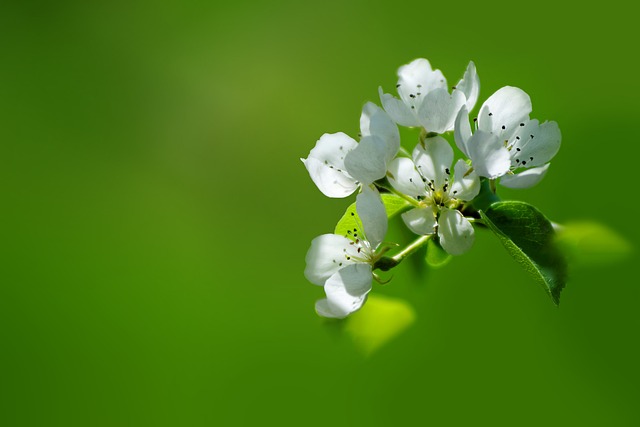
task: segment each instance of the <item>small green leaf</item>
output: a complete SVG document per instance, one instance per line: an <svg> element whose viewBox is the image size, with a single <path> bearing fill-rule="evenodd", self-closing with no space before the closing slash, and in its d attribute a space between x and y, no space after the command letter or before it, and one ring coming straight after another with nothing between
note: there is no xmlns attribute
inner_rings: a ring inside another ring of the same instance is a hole
<svg viewBox="0 0 640 427"><path fill-rule="evenodd" d="M445 251L440 245L440 244L433 239L431 239L427 242L426 249L426 253L425 260L428 265L433 268L438 268L442 267L447 264L453 257Z"/></svg>
<svg viewBox="0 0 640 427"><path fill-rule="evenodd" d="M359 349L366 355L370 355L406 329L415 321L416 315L412 307L405 301L378 295L370 295L362 309L351 315L345 321L345 331L351 338Z"/></svg>
<svg viewBox="0 0 640 427"><path fill-rule="evenodd" d="M347 209L337 224L334 231L335 234L347 236L349 231L361 228L361 223L356 210L356 204L354 201ZM400 197L393 194L384 193L380 195L386 210L388 219L402 212L411 206L409 202Z"/></svg>
<svg viewBox="0 0 640 427"><path fill-rule="evenodd" d="M403 212L411 207L410 203L406 200L394 194L385 193L381 194L382 201L384 205L387 212L387 217L391 218L398 214Z"/></svg>
<svg viewBox="0 0 640 427"><path fill-rule="evenodd" d="M354 229L360 229L360 220L357 214L356 209L356 204L354 201L347 209L344 214L338 222L335 228L334 233L339 235L346 236Z"/></svg>
<svg viewBox="0 0 640 427"><path fill-rule="evenodd" d="M494 203L485 211L480 211L481 216L488 228L492 230L498 237L511 256L519 263L538 281L549 294L555 304L559 303L560 294L566 283L567 277L567 267L566 260L556 244L554 231L551 223L543 214L534 207L524 202L507 201Z"/></svg>
<svg viewBox="0 0 640 427"><path fill-rule="evenodd" d="M581 266L592 266L605 265L617 262L629 255L632 250L631 244L621 236L612 230L603 225L596 222L585 221L568 223L559 226L557 232L557 241L559 245L571 260L572 264L577 264Z"/></svg>

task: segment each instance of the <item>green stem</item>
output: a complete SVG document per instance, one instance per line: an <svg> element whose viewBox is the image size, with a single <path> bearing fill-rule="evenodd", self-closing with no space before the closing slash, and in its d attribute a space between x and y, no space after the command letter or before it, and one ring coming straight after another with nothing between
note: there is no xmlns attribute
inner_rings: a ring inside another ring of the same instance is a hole
<svg viewBox="0 0 640 427"><path fill-rule="evenodd" d="M399 197L400 197L410 203L412 206L420 208L425 206L422 206L418 201L411 197L394 189L391 185L384 185L377 181L378 182L375 182L376 185L387 190L393 194Z"/></svg>
<svg viewBox="0 0 640 427"><path fill-rule="evenodd" d="M401 146L399 149L400 152L406 156L410 158L412 158L412 156L409 152L408 150Z"/></svg>
<svg viewBox="0 0 640 427"><path fill-rule="evenodd" d="M391 257L396 263L400 263L403 259L409 256L419 249L422 246L428 242L434 235L430 233L430 235L421 236L402 250L402 251Z"/></svg>

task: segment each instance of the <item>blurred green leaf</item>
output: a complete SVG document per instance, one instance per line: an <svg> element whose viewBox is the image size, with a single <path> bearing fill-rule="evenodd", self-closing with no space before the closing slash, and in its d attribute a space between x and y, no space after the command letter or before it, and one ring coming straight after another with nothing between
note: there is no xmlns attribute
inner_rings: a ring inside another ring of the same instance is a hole
<svg viewBox="0 0 640 427"><path fill-rule="evenodd" d="M335 234L346 236L350 230L361 228L361 223L356 210L356 204L354 201L347 209L337 224L334 231ZM400 197L393 194L381 193L381 198L386 210L388 219L407 209L410 205L407 201Z"/></svg>
<svg viewBox="0 0 640 427"><path fill-rule="evenodd" d="M556 240L558 244L567 255L572 263L582 266L595 266L611 264L620 260L629 255L632 250L631 244L624 238L612 230L600 223L588 221L582 221L578 222L573 222L561 225L557 228L556 235Z"/></svg>
<svg viewBox="0 0 640 427"><path fill-rule="evenodd" d="M345 321L345 331L359 349L366 355L370 355L408 328L415 320L416 316L413 308L406 302L402 300L379 295L370 295L362 309L348 317Z"/></svg>
<svg viewBox="0 0 640 427"><path fill-rule="evenodd" d="M524 202L510 201L493 203L485 212L479 211L485 223L498 237L511 256L525 268L544 288L549 294L555 304L559 303L560 294L566 283L567 277L567 266L565 257L556 244L553 226L547 218L534 207Z"/></svg>
<svg viewBox="0 0 640 427"><path fill-rule="evenodd" d="M427 243L426 251L425 260L428 265L433 268L439 268L449 263L452 258L452 256L445 251L440 245L440 244L433 239L430 239Z"/></svg>

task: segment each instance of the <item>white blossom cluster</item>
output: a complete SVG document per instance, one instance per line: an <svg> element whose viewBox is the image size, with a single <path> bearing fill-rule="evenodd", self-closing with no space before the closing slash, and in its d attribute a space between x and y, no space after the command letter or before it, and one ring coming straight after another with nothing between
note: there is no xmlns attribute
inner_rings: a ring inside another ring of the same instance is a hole
<svg viewBox="0 0 640 427"><path fill-rule="evenodd" d="M434 70L427 59L417 59L398 69L397 97L379 90L381 107L369 102L364 105L360 119L359 142L342 132L322 135L306 159L301 159L319 190L330 198L345 198L356 192L356 210L360 225L346 235L324 234L314 239L307 253L305 275L309 281L324 288L327 297L316 303L316 312L324 317L343 318L362 307L372 287L374 266L384 253L382 245L387 229L387 215L379 193L380 188L389 191L381 182L389 183L394 193L412 202L412 208L401 215L409 230L419 235L434 235L443 249L451 255L460 255L469 250L474 242L474 225L462 212L462 207L479 195L482 179L511 188L525 188L533 186L543 178L549 167L549 162L560 148L561 134L556 122L541 122L530 118L532 107L530 97L521 89L509 86L499 89L484 102L472 123L469 116L479 98L480 84L475 65L470 62L461 80L449 91L446 79L440 70ZM398 126L421 128L421 137L411 152L402 149ZM463 158L455 159L454 149L442 135L451 132Z"/></svg>

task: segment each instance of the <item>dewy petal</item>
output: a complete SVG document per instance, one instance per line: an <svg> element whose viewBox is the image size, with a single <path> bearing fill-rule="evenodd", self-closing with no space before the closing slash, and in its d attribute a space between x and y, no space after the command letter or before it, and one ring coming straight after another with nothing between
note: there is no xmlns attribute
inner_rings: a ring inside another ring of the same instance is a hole
<svg viewBox="0 0 640 427"><path fill-rule="evenodd" d="M398 92L401 98L406 104L411 105L417 99L438 88L447 89L447 83L445 78L440 70L432 70L431 66L428 60L423 58L419 58L406 65L401 66L398 70Z"/></svg>
<svg viewBox="0 0 640 427"><path fill-rule="evenodd" d="M363 137L373 135L381 138L386 144L386 161L388 162L392 160L398 152L400 145L400 135L396 124L383 109L372 103L368 102L363 108L360 121L361 134Z"/></svg>
<svg viewBox="0 0 640 427"><path fill-rule="evenodd" d="M453 130L456 117L460 109L465 103L465 95L460 91L454 90L450 95L446 89L438 88L426 94L424 101L419 108L418 115L424 128L429 132L442 133Z"/></svg>
<svg viewBox="0 0 640 427"><path fill-rule="evenodd" d="M412 127L420 126L420 123L410 107L401 100L389 94L384 93L380 86L379 93L381 102L384 109L391 118L398 124L403 126Z"/></svg>
<svg viewBox="0 0 640 427"><path fill-rule="evenodd" d="M366 238L371 245L372 249L377 248L379 244L383 241L387 231L388 223L385 207L377 190L373 190L368 186L363 186L362 191L356 198L356 209L362 224Z"/></svg>
<svg viewBox="0 0 640 427"><path fill-rule="evenodd" d="M474 243L474 230L472 224L458 210L444 209L441 212L438 223L438 234L440 238L440 244L450 255L459 255L468 251Z"/></svg>
<svg viewBox="0 0 640 427"><path fill-rule="evenodd" d="M509 171L511 163L509 152L502 141L498 139L495 135L479 130L477 130L467 143L468 154L473 163L474 169L479 176L485 177L493 179L503 175Z"/></svg>
<svg viewBox="0 0 640 427"><path fill-rule="evenodd" d="M469 116L467 108L463 106L457 115L454 127L454 136L457 147L468 157L467 143L470 138L472 134L471 127L469 121Z"/></svg>
<svg viewBox="0 0 640 427"><path fill-rule="evenodd" d="M374 136L365 136L360 142L355 149L351 150L345 157L345 167L350 176L364 185L370 184L386 175L386 162L387 148L385 143L381 138Z"/></svg>
<svg viewBox="0 0 640 427"><path fill-rule="evenodd" d="M513 175L505 175L501 178L500 183L504 187L517 189L531 187L537 184L545 175L550 165L549 162L545 165L528 169Z"/></svg>
<svg viewBox="0 0 640 427"><path fill-rule="evenodd" d="M454 155L453 150L448 142L443 138L439 136L427 138L422 142L417 144L412 154L415 165L417 169L423 177L429 180L434 180L434 184L438 189L443 186L448 175L446 171L452 164Z"/></svg>
<svg viewBox="0 0 640 427"><path fill-rule="evenodd" d="M507 139L516 131L518 126L522 123L528 121L532 108L530 97L524 91L515 87L507 86L498 90L485 101L481 107L478 119L478 128L486 132L492 132L501 139Z"/></svg>
<svg viewBox="0 0 640 427"><path fill-rule="evenodd" d="M327 305L331 313L339 318L344 317L357 310L364 304L367 295L372 287L372 267L368 264L359 263L350 265L340 270L331 276L326 282L324 286L325 292L327 296Z"/></svg>
<svg viewBox="0 0 640 427"><path fill-rule="evenodd" d="M466 98L466 107L468 111L472 111L479 97L480 84L475 65L471 60L462 78L456 86L456 89L462 91Z"/></svg>
<svg viewBox="0 0 640 427"><path fill-rule="evenodd" d="M546 122L539 125L537 120L531 120L518 130L511 140L512 146L510 151L512 158L512 167L533 167L542 165L550 161L559 150L561 142L561 134L558 126L556 122Z"/></svg>
<svg viewBox="0 0 640 427"><path fill-rule="evenodd" d="M387 176L392 186L397 190L412 197L423 196L427 193L425 184L422 179L422 176L418 173L412 160L405 157L398 157L391 162L388 167Z"/></svg>
<svg viewBox="0 0 640 427"><path fill-rule="evenodd" d="M320 286L324 285L326 280L340 269L355 262L351 259L347 261L347 256L357 255L353 246L350 240L343 236L332 234L324 234L313 239L305 258L306 266L304 273L305 277L312 283Z"/></svg>
<svg viewBox="0 0 640 427"><path fill-rule="evenodd" d="M317 142L314 148L311 150L307 159L301 159L305 165L313 181L324 195L329 197L338 198L346 197L354 192L357 187L354 179L345 171L344 160L346 155L358 145L356 141L342 132L331 134L324 134Z"/></svg>
<svg viewBox="0 0 640 427"><path fill-rule="evenodd" d="M425 235L434 234L435 230L436 221L434 213L431 207L424 208L415 208L406 212L401 215L403 220L409 229L413 232L420 235Z"/></svg>
<svg viewBox="0 0 640 427"><path fill-rule="evenodd" d="M460 159L456 162L454 169L454 181L449 191L451 196L464 201L470 201L478 195L481 186L479 178L475 171L469 172L471 168L464 160Z"/></svg>

